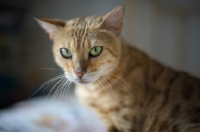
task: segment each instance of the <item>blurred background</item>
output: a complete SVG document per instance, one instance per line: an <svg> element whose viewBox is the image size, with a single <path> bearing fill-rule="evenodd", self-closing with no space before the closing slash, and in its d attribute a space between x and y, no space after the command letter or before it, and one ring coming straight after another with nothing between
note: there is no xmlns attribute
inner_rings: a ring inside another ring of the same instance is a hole
<svg viewBox="0 0 200 132"><path fill-rule="evenodd" d="M104 15L122 3L126 4L126 12L124 22L124 27L122 35L130 44L139 48L149 54L153 58L175 69L185 71L200 78L200 0L58 0L1 0L0 3L0 108L5 108L19 101L25 100L37 90L42 83L62 73L56 65L53 58L52 49L52 43L49 39L48 35L41 29L33 18L36 17L58 18L67 20L76 17L83 17L96 14L97 15ZM45 91L41 90L36 93L35 96L40 96L48 93L48 89Z"/></svg>

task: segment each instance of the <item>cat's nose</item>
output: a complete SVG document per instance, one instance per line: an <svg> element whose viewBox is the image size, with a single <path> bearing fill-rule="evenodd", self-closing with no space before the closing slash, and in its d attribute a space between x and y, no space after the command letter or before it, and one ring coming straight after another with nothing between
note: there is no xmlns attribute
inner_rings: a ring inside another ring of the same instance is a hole
<svg viewBox="0 0 200 132"><path fill-rule="evenodd" d="M75 75L76 73L77 77L82 78L84 76L85 72L80 71L82 72L76 72L75 70Z"/></svg>

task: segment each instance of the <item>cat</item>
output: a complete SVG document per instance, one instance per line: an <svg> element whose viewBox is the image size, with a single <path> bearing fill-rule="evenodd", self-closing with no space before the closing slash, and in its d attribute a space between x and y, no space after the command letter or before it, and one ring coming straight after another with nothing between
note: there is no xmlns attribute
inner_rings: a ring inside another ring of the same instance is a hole
<svg viewBox="0 0 200 132"><path fill-rule="evenodd" d="M95 112L105 125L109 132L200 132L200 80L184 72L176 71L171 68L167 67L152 59L148 55L134 47L130 46L121 36L122 26L125 10L125 6L123 3L104 16L91 16L83 18L77 18L66 21L54 19L50 19L42 18L36 19L41 26L49 35L54 44L53 49L54 56L56 63L63 69L67 79L76 84L76 94L79 100L86 106Z"/></svg>

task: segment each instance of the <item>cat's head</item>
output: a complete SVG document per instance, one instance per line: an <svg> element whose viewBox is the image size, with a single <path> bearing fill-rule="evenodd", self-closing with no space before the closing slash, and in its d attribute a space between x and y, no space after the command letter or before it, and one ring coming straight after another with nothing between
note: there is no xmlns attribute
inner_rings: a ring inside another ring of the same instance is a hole
<svg viewBox="0 0 200 132"><path fill-rule="evenodd" d="M122 23L124 15L124 11L125 9L124 5L120 5L112 11L104 16L92 16L84 18L77 18L66 21L51 19L36 19L43 29L44 28L49 34L50 38L54 43L53 49L54 57L56 62L64 71L68 79L73 82L81 84L89 84L95 82L99 77L104 75L110 73L118 66L121 52L120 38L120 34L122 29Z"/></svg>

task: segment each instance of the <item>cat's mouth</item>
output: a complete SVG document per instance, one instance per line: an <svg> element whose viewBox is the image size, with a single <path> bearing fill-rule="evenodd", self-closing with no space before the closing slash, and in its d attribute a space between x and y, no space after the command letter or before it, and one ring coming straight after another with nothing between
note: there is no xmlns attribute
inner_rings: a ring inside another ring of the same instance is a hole
<svg viewBox="0 0 200 132"><path fill-rule="evenodd" d="M80 80L80 81L77 82L81 84L87 84L91 82L89 82Z"/></svg>
<svg viewBox="0 0 200 132"><path fill-rule="evenodd" d="M81 79L77 79L76 82L76 83L83 84L89 84L90 82L91 81L86 81Z"/></svg>
<svg viewBox="0 0 200 132"><path fill-rule="evenodd" d="M87 85L85 84L89 84L93 82L94 82L95 77L93 75L92 79L91 77L85 77L85 76L81 78L79 78L75 76L71 76L67 74L66 73L66 77L71 81L75 83L85 85L83 84Z"/></svg>

